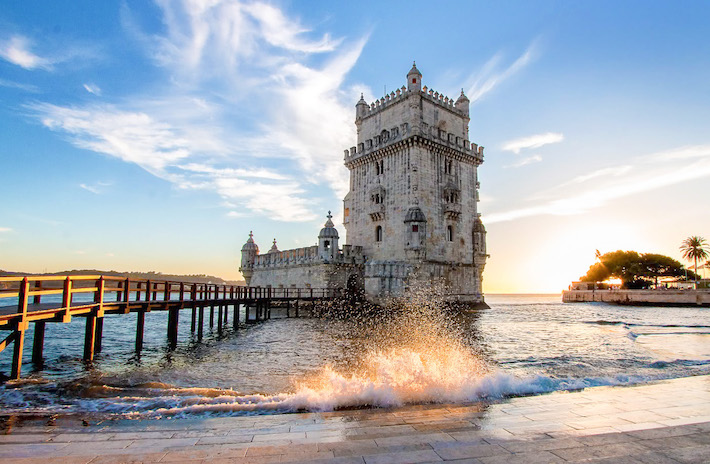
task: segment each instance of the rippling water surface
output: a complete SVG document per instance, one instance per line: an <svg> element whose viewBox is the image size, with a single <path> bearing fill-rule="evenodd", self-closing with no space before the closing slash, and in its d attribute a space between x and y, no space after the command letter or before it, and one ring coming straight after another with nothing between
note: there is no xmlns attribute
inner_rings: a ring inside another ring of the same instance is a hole
<svg viewBox="0 0 710 464"><path fill-rule="evenodd" d="M139 358L133 351L136 315L107 316L104 325L103 351L90 366L82 362L83 322L78 317L70 324L47 324L45 351L47 362L40 370L29 362L33 330L28 331L23 381L0 386L0 410L4 413L75 413L109 417L179 417L212 414L229 415L394 405L425 402L463 402L592 386L647 382L652 380L710 373L710 311L698 308L623 307L599 303L561 304L559 295L487 295L490 309L463 314L441 314L435 300L414 299L402 315L373 322L298 318L282 318L225 331L222 335L207 330L201 344L190 334L189 311L181 313L178 349L169 352L166 339L167 313L155 312L146 314L144 349ZM0 371L9 372L10 349L0 354Z"/></svg>

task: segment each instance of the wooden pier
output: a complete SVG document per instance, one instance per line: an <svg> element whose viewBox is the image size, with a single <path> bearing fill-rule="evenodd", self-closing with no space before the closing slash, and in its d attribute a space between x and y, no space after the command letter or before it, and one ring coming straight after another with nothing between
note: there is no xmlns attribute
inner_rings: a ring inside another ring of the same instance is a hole
<svg viewBox="0 0 710 464"><path fill-rule="evenodd" d="M197 332L197 339L202 340L205 322L205 311L209 310L210 328L216 324L220 333L228 323L230 307L233 311L232 322L235 329L239 324L239 305L245 305L246 322L270 319L272 304L277 302L286 307L287 317L299 316L299 305L308 304L312 307L318 301L332 300L342 296L340 289L288 288L271 288L135 279L112 276L81 275L25 276L0 277L0 331L10 331L9 335L0 338L0 353L12 343L13 349L10 379L20 379L25 336L31 322L35 324L32 352L32 363L42 364L46 322L71 323L74 316L86 318L83 359L90 362L101 349L104 315L109 314L122 314L137 313L135 349L138 354L142 350L146 313L153 311L168 311L167 338L170 349L177 346L180 310L191 309L191 333ZM42 297L61 295L60 303L42 302ZM3 307L4 301L17 298L17 304Z"/></svg>

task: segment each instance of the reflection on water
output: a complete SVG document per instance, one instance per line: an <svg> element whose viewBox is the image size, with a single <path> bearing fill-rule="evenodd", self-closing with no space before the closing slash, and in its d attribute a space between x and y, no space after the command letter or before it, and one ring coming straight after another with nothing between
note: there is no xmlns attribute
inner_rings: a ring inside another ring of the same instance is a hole
<svg viewBox="0 0 710 464"><path fill-rule="evenodd" d="M189 320L181 319L178 349L167 351L165 313L149 313L146 318L145 347L139 358L133 351L136 315L108 316L104 324L103 351L89 367L81 362L83 323L47 324L46 364L19 382L0 387L0 406L5 412L79 413L129 417L262 413L273 411L326 410L348 407L383 406L428 402L466 402L480 399L633 382L710 373L710 329L707 325L707 310L691 308L621 307L598 303L561 304L559 295L488 295L490 309L465 313L442 312L436 288L413 294L405 306L392 309L387 315L364 319L278 319L217 334L209 332L201 344L190 335ZM3 352L0 368L7 372L9 361Z"/></svg>

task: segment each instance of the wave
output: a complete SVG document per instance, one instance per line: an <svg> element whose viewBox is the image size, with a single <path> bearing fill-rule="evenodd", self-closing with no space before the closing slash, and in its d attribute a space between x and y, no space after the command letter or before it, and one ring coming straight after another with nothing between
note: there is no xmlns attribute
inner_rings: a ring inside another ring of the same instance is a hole
<svg viewBox="0 0 710 464"><path fill-rule="evenodd" d="M431 352L402 348L369 353L367 368L354 372L340 372L330 366L323 367L316 375L295 383L293 391L274 394L245 394L231 389L196 387L180 387L162 383L146 383L129 386L89 385L79 395L70 400L58 390L53 394L20 388L6 388L0 391L0 404L4 405L5 412L64 413L92 413L124 418L152 418L259 414L301 412L320 412L363 407L384 408L423 403L465 403L497 400L509 397L575 390L598 386L612 386L642 383L663 378L665 373L654 376L615 375L610 377L574 378L558 378L542 375L520 378L500 370L491 370L475 356L464 350L445 348ZM654 368L661 369L665 366L655 364Z"/></svg>
<svg viewBox="0 0 710 464"><path fill-rule="evenodd" d="M710 325L682 324L652 324L636 323L618 320L598 320L594 321L582 321L586 324L603 325L621 325L629 327L646 327L669 328L678 328L701 329L710 329Z"/></svg>

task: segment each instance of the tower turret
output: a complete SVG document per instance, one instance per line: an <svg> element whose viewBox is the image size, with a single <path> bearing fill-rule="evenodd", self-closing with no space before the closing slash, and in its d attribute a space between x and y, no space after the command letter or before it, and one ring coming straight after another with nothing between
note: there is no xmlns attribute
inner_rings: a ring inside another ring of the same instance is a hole
<svg viewBox="0 0 710 464"><path fill-rule="evenodd" d="M253 238L253 234L251 230L247 242L243 246L241 250L242 253L240 271L244 277L247 286L249 286L253 272L254 264L256 256L259 254L259 249Z"/></svg>
<svg viewBox="0 0 710 464"><path fill-rule="evenodd" d="M404 220L406 231L406 243L405 247L408 257L415 258L424 257L426 250L426 227L427 221L425 215L418 206L409 207Z"/></svg>
<svg viewBox="0 0 710 464"><path fill-rule="evenodd" d="M369 106L365 100L364 101L364 96L361 92L361 97L359 101L357 102L356 107L356 120L360 120L361 119L366 115L369 108Z"/></svg>
<svg viewBox="0 0 710 464"><path fill-rule="evenodd" d="M319 241L318 250L320 258L328 262L333 261L337 255L339 250L338 244L339 234L332 221L331 211L328 211L327 220L320 232L318 237Z"/></svg>
<svg viewBox="0 0 710 464"><path fill-rule="evenodd" d="M413 92L420 92L422 87L421 82L422 74L417 68L414 61L413 66L407 75L408 87L408 91Z"/></svg>
<svg viewBox="0 0 710 464"><path fill-rule="evenodd" d="M277 242L275 238L274 237L272 246L270 249L267 253L268 254L275 253L279 252L279 250L276 243Z"/></svg>
<svg viewBox="0 0 710 464"><path fill-rule="evenodd" d="M458 98L455 103L455 108L462 112L463 113L467 116L469 115L469 111L470 101L466 96L464 92L462 87L460 96Z"/></svg>

